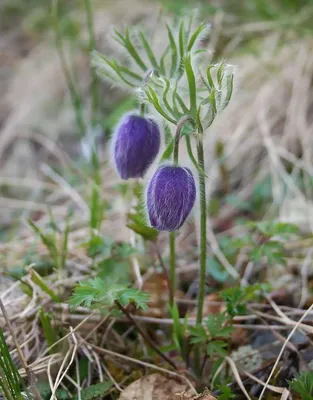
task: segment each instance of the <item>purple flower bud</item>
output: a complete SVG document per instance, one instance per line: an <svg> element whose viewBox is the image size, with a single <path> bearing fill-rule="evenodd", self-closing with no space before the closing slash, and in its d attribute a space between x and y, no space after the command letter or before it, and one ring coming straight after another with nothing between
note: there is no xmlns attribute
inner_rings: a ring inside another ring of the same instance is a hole
<svg viewBox="0 0 313 400"><path fill-rule="evenodd" d="M143 177L143 176L158 154L160 146L160 131L156 122L150 118L146 118L133 114L128 114L122 118L122 119L116 130L114 138L113 147L114 158L117 170L122 179Z"/></svg>
<svg viewBox="0 0 313 400"><path fill-rule="evenodd" d="M193 207L196 196L196 189L194 179L192 173L188 168L184 168L177 166L160 166L150 180L146 196L148 213L151 225L158 230L170 231L174 231L180 228L187 218Z"/></svg>

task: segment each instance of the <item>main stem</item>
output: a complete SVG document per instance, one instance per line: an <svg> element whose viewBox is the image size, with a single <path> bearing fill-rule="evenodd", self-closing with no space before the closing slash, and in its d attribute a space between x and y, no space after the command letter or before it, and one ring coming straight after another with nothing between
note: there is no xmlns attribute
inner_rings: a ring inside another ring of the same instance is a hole
<svg viewBox="0 0 313 400"><path fill-rule="evenodd" d="M206 267L206 215L206 200L205 181L205 177L203 172L199 172L199 190L200 212L200 255L199 262L200 266L199 287L198 298L197 313L196 322L198 326L202 324L205 287ZM198 140L197 145L197 149L198 163L201 171L204 171L204 158L203 145L202 134ZM195 350L195 364L196 372L201 379L201 349L198 345Z"/></svg>
<svg viewBox="0 0 313 400"><path fill-rule="evenodd" d="M170 289L169 287L170 293L169 298L171 308L174 304L175 293L176 287L176 260L175 239L175 232L170 232L169 236L170 256L170 269L169 273Z"/></svg>
<svg viewBox="0 0 313 400"><path fill-rule="evenodd" d="M203 173L199 172L199 190L200 212L200 257L199 262L200 266L199 287L198 299L197 316L196 320L197 324L202 324L203 310L205 289L206 267L206 238L207 234L206 225L206 220L207 216L206 209L206 198L205 181L205 177ZM202 137L199 137L197 145L197 151L199 167L204 171L204 157L203 144Z"/></svg>

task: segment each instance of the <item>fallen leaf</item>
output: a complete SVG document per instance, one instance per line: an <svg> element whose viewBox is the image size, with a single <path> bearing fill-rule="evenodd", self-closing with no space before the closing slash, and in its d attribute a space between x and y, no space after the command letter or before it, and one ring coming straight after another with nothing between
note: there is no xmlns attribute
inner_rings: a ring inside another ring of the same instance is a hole
<svg viewBox="0 0 313 400"><path fill-rule="evenodd" d="M203 314L204 317L210 315L215 315L219 313L224 311L226 307L225 306L223 302L224 302L219 293L215 292L210 294L205 297L204 307ZM196 317L197 309L195 308L192 312L190 316L195 318Z"/></svg>
<svg viewBox="0 0 313 400"><path fill-rule="evenodd" d="M239 327L237 327L233 330L231 338L232 348L237 348L241 346L245 345L249 343L249 339L247 330L243 328Z"/></svg>
<svg viewBox="0 0 313 400"><path fill-rule="evenodd" d="M119 400L190 400L193 398L193 394L186 384L178 381L172 378L171 379L159 374L155 373L136 380L125 389L120 395ZM214 398L200 398L202 400L213 400Z"/></svg>
<svg viewBox="0 0 313 400"><path fill-rule="evenodd" d="M169 294L168 283L166 277L164 273L154 273L145 281L143 285L142 290L150 295L149 303L149 307L147 310L141 311L141 314L148 317L161 318L166 317L168 313L168 309L167 307L169 299ZM176 298L180 298L184 295L180 291L176 291L175 296Z"/></svg>

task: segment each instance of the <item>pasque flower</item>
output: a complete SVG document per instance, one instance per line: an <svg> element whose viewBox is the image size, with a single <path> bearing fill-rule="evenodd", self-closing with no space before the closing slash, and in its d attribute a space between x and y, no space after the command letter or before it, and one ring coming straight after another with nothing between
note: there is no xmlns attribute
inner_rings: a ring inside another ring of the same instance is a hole
<svg viewBox="0 0 313 400"><path fill-rule="evenodd" d="M159 151L161 139L160 138L160 131L158 125L153 119L144 117L134 114L128 114L122 118L122 119L115 132L113 140L113 151L115 164L119 174L122 179L135 178L143 177L145 173L156 157Z"/></svg>
<svg viewBox="0 0 313 400"><path fill-rule="evenodd" d="M174 231L180 228L183 224L192 210L196 196L196 190L194 178L190 170L176 165L164 166L159 167L149 182L146 196L147 208L151 225L158 230L163 231Z"/></svg>

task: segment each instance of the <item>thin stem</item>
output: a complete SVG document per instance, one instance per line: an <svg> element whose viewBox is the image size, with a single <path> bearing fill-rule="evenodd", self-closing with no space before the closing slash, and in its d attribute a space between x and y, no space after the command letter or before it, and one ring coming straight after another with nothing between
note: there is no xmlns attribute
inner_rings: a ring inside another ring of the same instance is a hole
<svg viewBox="0 0 313 400"><path fill-rule="evenodd" d="M202 325L203 311L204 299L205 291L206 269L206 235L207 237L206 220L207 217L206 212L206 201L205 180L205 176L199 172L199 191L200 213L200 252L199 267L200 271L199 282L198 303L196 321L197 325ZM199 139L198 137L197 147L198 163L201 170L204 171L204 156L202 136L201 133ZM195 353L195 363L196 369L200 377L201 365L201 355L199 347Z"/></svg>
<svg viewBox="0 0 313 400"><path fill-rule="evenodd" d="M175 232L170 232L169 236L170 254L170 278L169 276L170 284L170 296L169 294L170 302L170 306L172 307L174 303L175 294L176 288L176 263L175 236Z"/></svg>
<svg viewBox="0 0 313 400"><path fill-rule="evenodd" d="M142 82L142 87L145 88L146 84L147 86L148 81L153 74L154 73L154 69L152 68L150 69L148 69L144 75ZM139 108L140 112L140 116L143 117L144 117L145 113L145 105L143 101L141 101L140 104Z"/></svg>
<svg viewBox="0 0 313 400"><path fill-rule="evenodd" d="M206 212L206 203L205 180L205 176L199 172L199 190L200 212L200 261L199 259L200 267L199 288L198 299L197 320L196 318L197 324L202 324L203 310L205 288L206 268L206 235L207 237L206 220L207 217ZM202 137L198 141L197 146L198 162L201 169L204 170L204 157Z"/></svg>
<svg viewBox="0 0 313 400"><path fill-rule="evenodd" d="M137 323L132 317L128 310L122 306L122 305L119 301L115 300L115 303L119 310L123 312L123 313L135 327L142 337L156 352L162 358L176 370L177 370L177 368L174 362L158 349L157 347L150 339Z"/></svg>

